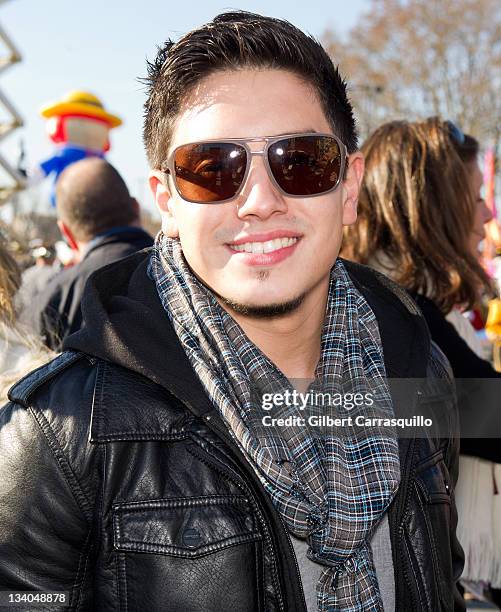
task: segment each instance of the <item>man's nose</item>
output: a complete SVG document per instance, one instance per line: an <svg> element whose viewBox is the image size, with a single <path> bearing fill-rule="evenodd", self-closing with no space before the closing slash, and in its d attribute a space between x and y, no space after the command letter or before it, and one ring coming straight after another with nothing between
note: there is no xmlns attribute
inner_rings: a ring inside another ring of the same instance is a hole
<svg viewBox="0 0 501 612"><path fill-rule="evenodd" d="M243 218L249 216L254 216L264 220L276 213L286 213L288 209L287 202L282 194L273 183L271 177L269 176L261 156L253 156L250 171L243 189L238 199L238 217Z"/></svg>

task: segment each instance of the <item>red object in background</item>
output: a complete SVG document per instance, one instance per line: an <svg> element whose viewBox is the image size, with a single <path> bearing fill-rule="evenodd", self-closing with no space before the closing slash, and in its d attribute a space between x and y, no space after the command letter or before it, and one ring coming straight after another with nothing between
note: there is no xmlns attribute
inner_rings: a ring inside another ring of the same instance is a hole
<svg viewBox="0 0 501 612"><path fill-rule="evenodd" d="M470 322L476 331L483 330L485 326L485 322L482 317L480 312L478 309L474 309L468 312L468 318Z"/></svg>

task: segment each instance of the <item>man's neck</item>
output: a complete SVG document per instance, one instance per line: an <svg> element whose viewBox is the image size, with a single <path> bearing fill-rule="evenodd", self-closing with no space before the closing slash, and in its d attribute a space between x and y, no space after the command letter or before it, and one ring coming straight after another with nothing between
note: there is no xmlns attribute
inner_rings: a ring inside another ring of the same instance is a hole
<svg viewBox="0 0 501 612"><path fill-rule="evenodd" d="M320 358L322 332L325 316L329 278L323 284L310 291L301 304L295 311L286 315L269 318L252 318L233 311L223 304L253 343L290 379L310 380L314 378L316 367Z"/></svg>
<svg viewBox="0 0 501 612"><path fill-rule="evenodd" d="M134 221L129 224L125 226L119 226L113 227L94 236L91 240L85 241L77 241L78 249L78 261L83 260L85 256L92 247L99 239L114 235L131 229L136 230L141 230L142 228L140 221Z"/></svg>

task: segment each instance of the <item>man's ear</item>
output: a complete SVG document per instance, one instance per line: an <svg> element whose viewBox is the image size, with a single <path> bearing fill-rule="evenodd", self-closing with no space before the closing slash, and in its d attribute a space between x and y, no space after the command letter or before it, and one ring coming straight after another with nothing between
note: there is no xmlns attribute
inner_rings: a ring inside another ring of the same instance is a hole
<svg viewBox="0 0 501 612"><path fill-rule="evenodd" d="M79 252L79 248L78 243L74 236L73 232L70 229L62 220L58 219L57 224L61 233L71 250L75 252Z"/></svg>
<svg viewBox="0 0 501 612"><path fill-rule="evenodd" d="M175 238L179 238L179 232L177 222L173 212L172 199L167 183L167 176L162 172L158 170L151 170L149 176L149 185L162 219L162 230L168 237Z"/></svg>
<svg viewBox="0 0 501 612"><path fill-rule="evenodd" d="M363 178L364 168L364 158L361 152L357 151L348 156L347 162L348 166L346 173L346 177L342 184L343 186L342 221L343 225L350 225L355 223L357 218L357 209L358 199Z"/></svg>

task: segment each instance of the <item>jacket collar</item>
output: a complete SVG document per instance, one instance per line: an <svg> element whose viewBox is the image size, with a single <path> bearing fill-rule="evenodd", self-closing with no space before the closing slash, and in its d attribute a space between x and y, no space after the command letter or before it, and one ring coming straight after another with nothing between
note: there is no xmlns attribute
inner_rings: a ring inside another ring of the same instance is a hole
<svg viewBox="0 0 501 612"><path fill-rule="evenodd" d="M138 242L147 244L151 244L152 238L146 231L139 227L127 226L111 228L110 230L96 236L86 244L83 250L82 260L86 259L90 254L106 245L113 243L130 242L134 243Z"/></svg>

